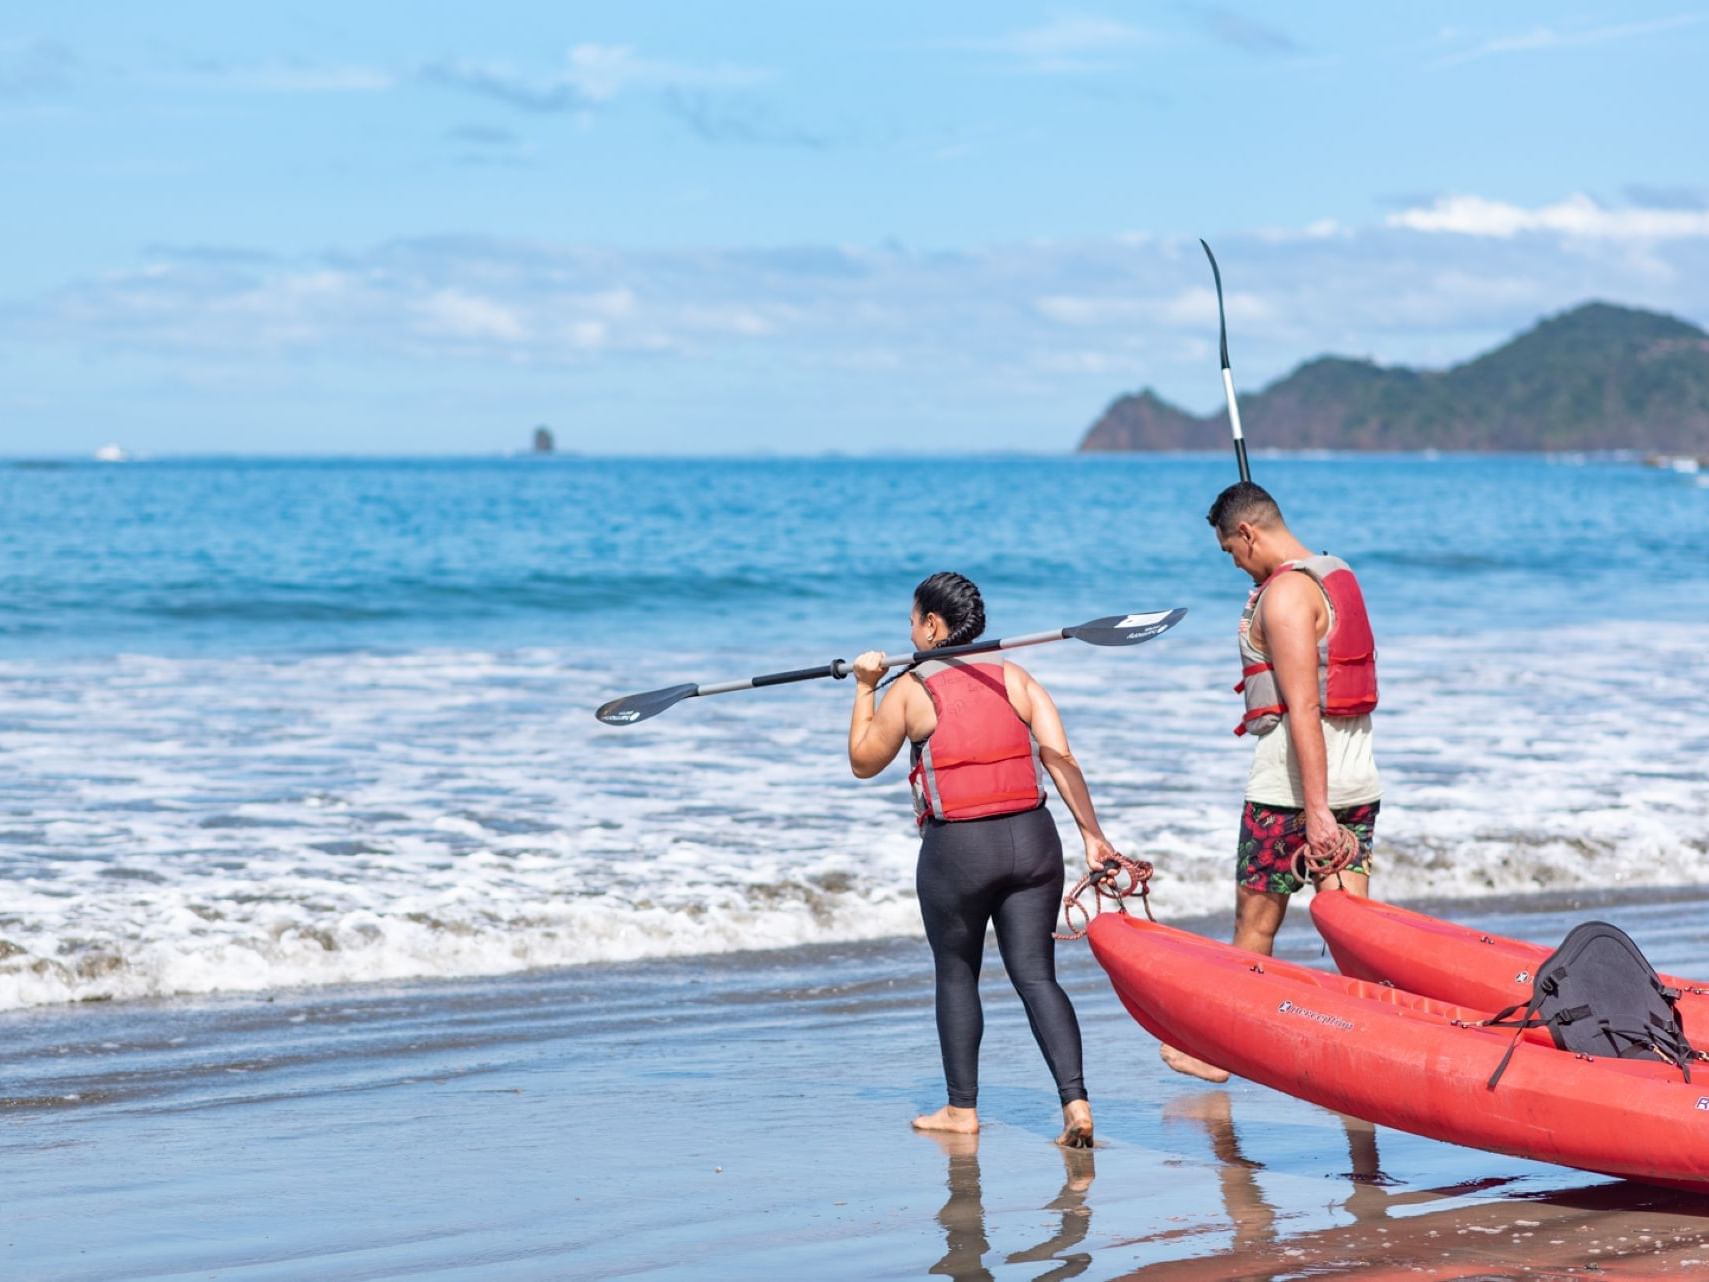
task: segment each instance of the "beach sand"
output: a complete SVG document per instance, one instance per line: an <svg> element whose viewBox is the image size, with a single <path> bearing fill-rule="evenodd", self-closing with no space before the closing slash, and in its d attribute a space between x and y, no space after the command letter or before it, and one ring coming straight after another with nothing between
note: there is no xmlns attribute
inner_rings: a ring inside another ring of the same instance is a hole
<svg viewBox="0 0 1709 1282"><path fill-rule="evenodd" d="M1083 944L1061 946L1062 971L1082 1017L1100 1145L1088 1155L1057 1151L1055 1093L993 950L988 952L980 1137L956 1142L911 1133L908 1119L943 1102L924 942L906 940L552 971L476 981L293 991L277 995L39 1009L0 1016L6 1054L0 1081L0 1277L17 1282L112 1282L117 1279L1004 1278L1125 1278L1709 1276L1709 1201L1374 1129L1246 1082L1213 1089L1163 1070L1153 1041L1124 1014ZM1483 928L1549 942L1589 915L1624 924L1663 970L1709 973L1709 931L1699 895L1456 906L1452 913ZM1327 966L1301 903L1281 938L1283 955ZM1226 919L1180 923L1225 936Z"/></svg>

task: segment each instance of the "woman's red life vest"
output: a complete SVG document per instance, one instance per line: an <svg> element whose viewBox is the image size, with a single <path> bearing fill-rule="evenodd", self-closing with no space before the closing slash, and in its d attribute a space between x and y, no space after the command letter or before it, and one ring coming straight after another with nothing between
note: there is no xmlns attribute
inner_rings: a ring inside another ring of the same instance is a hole
<svg viewBox="0 0 1709 1282"><path fill-rule="evenodd" d="M1238 635L1243 680L1233 688L1245 696L1246 712L1235 734L1264 734L1274 729L1287 709L1279 691L1271 661L1250 642L1250 628L1264 590L1282 574L1298 570L1313 578L1324 592L1330 606L1330 626L1320 642L1318 659L1320 707L1324 717L1347 718L1368 714L1379 705L1374 640L1358 581L1349 566L1338 558L1324 554L1284 564L1251 592L1240 622Z"/></svg>
<svg viewBox="0 0 1709 1282"><path fill-rule="evenodd" d="M958 821L1033 810L1045 801L1043 778L1033 735L1009 703L1002 663L928 660L912 670L933 701L937 726L926 740L914 746L911 778L917 823L923 826L928 818Z"/></svg>

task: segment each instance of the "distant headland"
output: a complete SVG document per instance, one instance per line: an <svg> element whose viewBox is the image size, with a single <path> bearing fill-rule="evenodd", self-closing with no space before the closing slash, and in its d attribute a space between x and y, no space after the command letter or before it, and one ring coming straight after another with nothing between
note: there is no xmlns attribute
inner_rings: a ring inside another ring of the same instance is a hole
<svg viewBox="0 0 1709 1282"><path fill-rule="evenodd" d="M1543 321L1495 350L1442 371L1418 370L1335 356L1314 358L1258 392L1241 395L1241 414L1254 448L1295 449L1511 451L1629 450L1709 456L1709 333L1675 317L1592 301ZM1117 398L1087 432L1078 449L1091 452L1199 449L1212 447L1227 434L1221 412L1203 417L1191 416L1147 389Z"/></svg>

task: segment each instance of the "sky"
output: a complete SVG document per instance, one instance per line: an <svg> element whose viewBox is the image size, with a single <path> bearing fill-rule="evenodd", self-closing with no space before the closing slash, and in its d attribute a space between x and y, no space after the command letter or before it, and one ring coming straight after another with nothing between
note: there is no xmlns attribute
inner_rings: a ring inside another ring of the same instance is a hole
<svg viewBox="0 0 1709 1282"><path fill-rule="evenodd" d="M1252 389L1325 352L1435 368L1468 358L1548 316L1594 297L1709 323L1709 174L1703 163L1709 11L1678 3L1314 4L746 3L77 4L9 0L0 59L0 456L85 455L109 440L141 454L486 454L523 446L536 423L550 424L562 448L600 455L1069 450L1112 398L1147 386L1195 413L1220 405L1215 300L1197 237L1209 239L1223 267L1236 383Z"/></svg>

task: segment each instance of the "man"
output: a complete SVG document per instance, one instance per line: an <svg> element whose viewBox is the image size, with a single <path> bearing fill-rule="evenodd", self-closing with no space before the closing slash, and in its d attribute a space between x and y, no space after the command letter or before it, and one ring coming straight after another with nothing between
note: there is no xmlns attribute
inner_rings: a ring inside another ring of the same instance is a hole
<svg viewBox="0 0 1709 1282"><path fill-rule="evenodd" d="M1224 551L1255 583L1240 622L1238 636L1246 712L1235 732L1255 739L1237 855L1236 947L1269 955L1292 894L1304 887L1301 872L1361 895L1368 893L1372 840L1382 789L1372 752L1370 713L1377 705L1375 650L1359 584L1345 561L1313 553L1290 532L1274 499L1257 484L1243 481L1227 488L1216 498L1207 517ZM1174 1069L1213 1081L1226 1081L1228 1073L1165 1044L1162 1058ZM1346 866L1332 873L1321 871L1344 859Z"/></svg>

